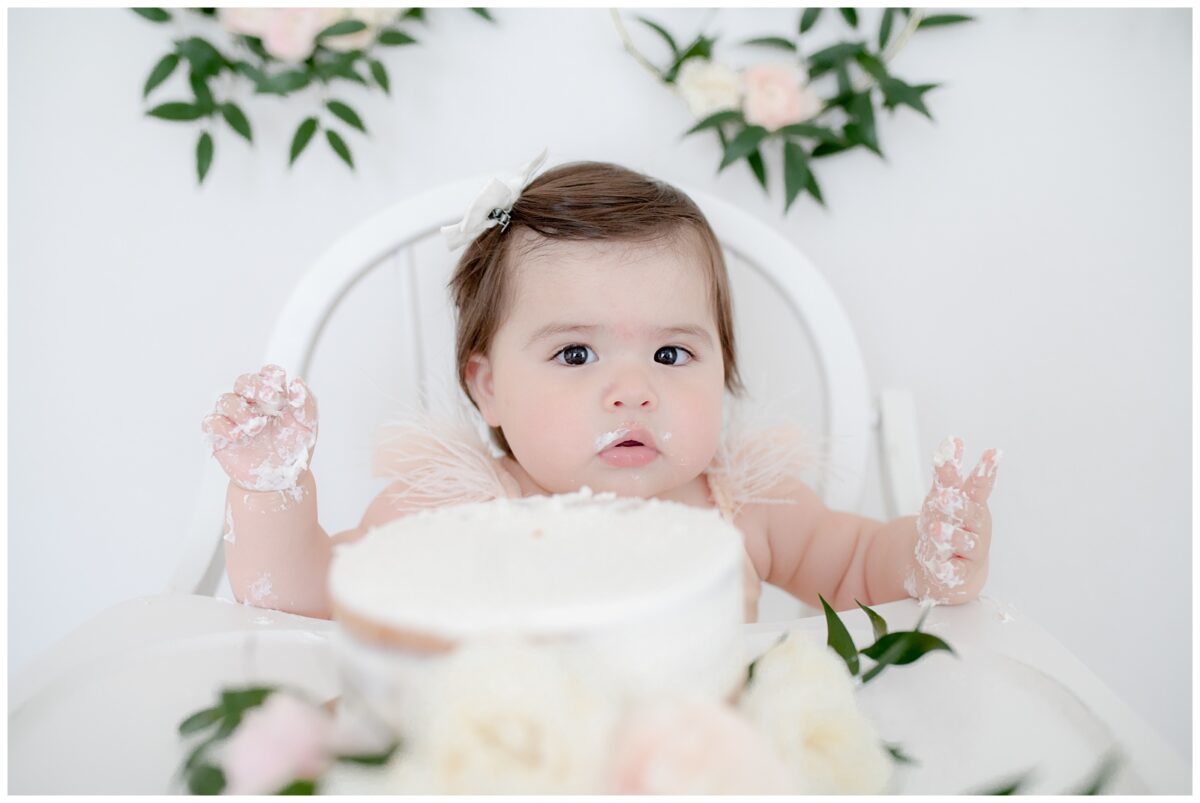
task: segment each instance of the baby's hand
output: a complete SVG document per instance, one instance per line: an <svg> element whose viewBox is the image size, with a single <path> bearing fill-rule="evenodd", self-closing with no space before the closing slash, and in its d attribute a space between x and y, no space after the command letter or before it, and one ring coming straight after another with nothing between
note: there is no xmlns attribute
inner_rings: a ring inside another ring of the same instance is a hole
<svg viewBox="0 0 1200 803"><path fill-rule="evenodd" d="M234 393L224 393L217 401L214 412L203 419L202 428L220 465L235 484L253 491L279 491L295 488L300 475L308 466L317 433L317 413L315 401L304 382L297 377L285 386L285 371L277 365L266 365L256 374L244 374L235 381Z"/></svg>
<svg viewBox="0 0 1200 803"><path fill-rule="evenodd" d="M914 557L914 566L909 572L905 587L909 594L924 601L928 599L938 603L956 604L976 599L986 581L991 535L991 517L987 501L993 487L998 463L1002 454L999 450L989 449L984 452L976 468L964 479L960 473L964 448L962 439L955 437L945 439L934 454L934 482L917 518L918 537Z"/></svg>

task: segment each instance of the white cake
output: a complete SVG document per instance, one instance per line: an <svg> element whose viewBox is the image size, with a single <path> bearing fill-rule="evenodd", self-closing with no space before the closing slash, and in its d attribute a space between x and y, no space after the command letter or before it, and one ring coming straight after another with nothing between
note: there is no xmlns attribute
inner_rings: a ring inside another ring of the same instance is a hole
<svg viewBox="0 0 1200 803"><path fill-rule="evenodd" d="M745 675L742 641L742 540L739 532L716 512L659 500L626 499L584 490L576 494L508 500L430 509L372 530L358 542L337 548L331 569L330 592L339 629L339 656L349 697L357 697L399 731L419 711L424 692L440 661L460 644L497 639L516 639L562 646L615 677L630 694L652 693L669 688L725 698L739 690Z"/></svg>

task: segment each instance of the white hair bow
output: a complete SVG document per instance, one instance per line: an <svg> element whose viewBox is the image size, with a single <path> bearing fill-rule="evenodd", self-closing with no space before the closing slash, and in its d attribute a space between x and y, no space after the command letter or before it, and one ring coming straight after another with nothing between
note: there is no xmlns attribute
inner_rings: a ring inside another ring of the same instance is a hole
<svg viewBox="0 0 1200 803"><path fill-rule="evenodd" d="M549 150L545 147L542 152L517 173L505 178L491 178L472 202L464 218L456 224L442 227L441 232L445 236L449 250L454 250L468 243L485 230L498 224L502 224L502 232L507 227L511 210L520 194L528 184L532 175L545 160Z"/></svg>

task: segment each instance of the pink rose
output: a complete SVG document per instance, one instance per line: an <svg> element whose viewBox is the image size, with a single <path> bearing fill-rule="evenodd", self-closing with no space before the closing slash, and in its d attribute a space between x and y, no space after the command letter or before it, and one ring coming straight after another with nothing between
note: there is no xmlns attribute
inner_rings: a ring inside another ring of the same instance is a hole
<svg viewBox="0 0 1200 803"><path fill-rule="evenodd" d="M766 64L747 69L743 75L745 96L743 108L747 122L764 127L770 131L809 119L821 111L823 101L806 85L802 84L801 73L797 67L789 64Z"/></svg>
<svg viewBox="0 0 1200 803"><path fill-rule="evenodd" d="M262 36L264 48L274 57L284 61L295 62L302 61L312 53L315 47L315 38L318 33L338 20L343 13L340 9L322 8L302 8L298 9L272 9L272 14L266 22Z"/></svg>
<svg viewBox="0 0 1200 803"><path fill-rule="evenodd" d="M227 782L225 794L273 794L297 779L313 779L319 777L331 763L329 745L334 725L329 714L315 706L282 692L274 692L260 707L249 709L225 746L221 763Z"/></svg>
<svg viewBox="0 0 1200 803"><path fill-rule="evenodd" d="M791 792L788 771L768 741L746 721L725 705L699 698L688 698L653 703L637 709L617 732L608 779L608 794L766 794Z"/></svg>

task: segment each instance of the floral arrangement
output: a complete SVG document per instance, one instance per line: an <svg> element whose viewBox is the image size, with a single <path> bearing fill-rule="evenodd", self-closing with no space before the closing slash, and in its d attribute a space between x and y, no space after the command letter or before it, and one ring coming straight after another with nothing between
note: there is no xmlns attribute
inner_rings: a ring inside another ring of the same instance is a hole
<svg viewBox="0 0 1200 803"><path fill-rule="evenodd" d="M160 103L145 111L149 117L201 126L195 152L198 183L203 183L214 158L214 133L222 120L248 142L253 142L253 129L245 112L233 98L250 86L255 94L285 97L314 86L320 89L318 103L329 116L310 113L299 123L290 142L289 168L321 129L331 150L353 170L354 163L350 145L332 122L341 123L366 135L367 128L354 108L329 94L336 81L344 81L390 93L389 73L376 52L378 48L415 44L418 40L401 28L406 24L425 22L425 8L202 8L184 9L134 8L141 17L157 24L180 22L173 14L187 14L208 24L209 35L187 35L174 40L172 50L155 63L142 89L146 99L181 66L187 69L191 98ZM487 8L471 8L472 13L494 22Z"/></svg>
<svg viewBox="0 0 1200 803"><path fill-rule="evenodd" d="M837 615L822 597L828 632L824 646L800 630L788 634L748 667L745 685L732 704L682 694L625 702L609 677L553 648L514 644L464 646L447 658L424 720L398 743L392 734L329 710L293 691L269 687L222 690L218 704L191 715L178 727L182 737L196 739L180 772L192 794L246 794L486 793L699 794L746 793L878 794L887 790L894 763L914 763L897 745L884 744L856 702L856 691L889 667L910 664L933 651L955 652L939 637L920 631L925 614L911 631L889 632L884 619L861 603L872 624L874 643L858 650ZM1077 794L1097 794L1114 772L1110 759ZM1015 793L1025 781L1019 778L982 795ZM875 663L863 673L865 658Z"/></svg>
<svg viewBox="0 0 1200 803"><path fill-rule="evenodd" d="M637 19L655 32L671 51L667 67L655 66L636 49L616 10L611 15L628 52L654 76L683 99L698 122L683 136L709 131L718 135L723 153L717 172L744 158L765 191L768 187L763 148L778 144L781 148L786 213L801 192L808 192L822 206L826 205L812 167L813 160L863 146L883 159L875 112L877 95L890 114L903 104L932 119L923 97L939 83L909 84L889 72L888 64L916 31L970 21L974 18L959 14L928 15L921 9L883 8L874 44L869 35L859 36L859 13L854 7L836 10L857 36L825 47L805 56L802 47L805 37L828 9L816 7L802 10L795 33L755 37L740 44L786 52L791 58L738 69L712 55L718 38L702 33L682 47L665 27L643 16ZM819 92L813 84L826 75L836 82L832 91Z"/></svg>

